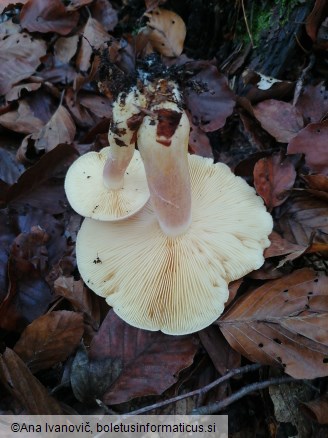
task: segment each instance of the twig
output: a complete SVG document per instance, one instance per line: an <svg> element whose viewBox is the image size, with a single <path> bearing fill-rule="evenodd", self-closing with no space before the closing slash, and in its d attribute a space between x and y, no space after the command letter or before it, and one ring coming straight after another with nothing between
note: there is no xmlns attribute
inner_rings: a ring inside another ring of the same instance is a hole
<svg viewBox="0 0 328 438"><path fill-rule="evenodd" d="M241 4L243 12L244 19L248 35L249 35L250 40L252 48L254 48L254 44L251 32L249 27L247 18L244 4L244 0L241 0Z"/></svg>
<svg viewBox="0 0 328 438"><path fill-rule="evenodd" d="M251 364L253 365L248 365L232 370L211 383L201 388L178 396L141 408L131 412L129 412L129 415L139 415L162 407L172 403L175 403L183 399L197 395L202 395L210 390L215 387L234 376L254 371L262 367L260 364Z"/></svg>
<svg viewBox="0 0 328 438"><path fill-rule="evenodd" d="M244 387L230 396L218 402L205 406L197 408L192 411L192 415L208 415L216 413L225 408L234 402L242 398L253 391L263 389L272 385L278 385L291 382L301 382L291 377L279 377L264 381L251 384Z"/></svg>

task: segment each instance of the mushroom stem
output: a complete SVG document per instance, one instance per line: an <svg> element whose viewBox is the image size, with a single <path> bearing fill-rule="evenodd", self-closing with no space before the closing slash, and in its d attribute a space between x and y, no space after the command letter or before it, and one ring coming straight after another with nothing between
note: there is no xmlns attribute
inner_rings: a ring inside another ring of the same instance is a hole
<svg viewBox="0 0 328 438"><path fill-rule="evenodd" d="M146 116L138 132L138 147L144 163L150 194L151 202L161 228L165 235L175 237L184 233L189 227L191 223L191 190L188 160L188 145L190 125L186 114L174 101L165 101L152 108L157 117Z"/></svg>
<svg viewBox="0 0 328 438"><path fill-rule="evenodd" d="M121 92L113 106L113 116L111 125L109 130L108 137L110 148L110 152L103 171L103 182L106 187L111 190L118 190L123 188L125 172L134 154L136 139L136 131L138 127L138 116L140 113L140 106L145 106L145 97L140 93L136 87L133 87L128 94Z"/></svg>
<svg viewBox="0 0 328 438"><path fill-rule="evenodd" d="M116 144L112 144L110 148L110 152L104 167L103 172L103 182L106 187L111 190L118 190L123 188L124 182L124 175L127 168L133 156L135 148L134 144L127 146L117 146Z"/></svg>

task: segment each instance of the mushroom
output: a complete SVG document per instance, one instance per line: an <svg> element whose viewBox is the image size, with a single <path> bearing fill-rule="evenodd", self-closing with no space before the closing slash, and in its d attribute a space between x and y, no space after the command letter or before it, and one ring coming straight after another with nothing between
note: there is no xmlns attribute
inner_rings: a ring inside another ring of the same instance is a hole
<svg viewBox="0 0 328 438"><path fill-rule="evenodd" d="M143 164L139 152L135 150L136 134L140 117L140 106L145 104L145 97L135 87L126 95L122 92L114 103L113 110L113 119L108 136L110 146L103 149L99 152L89 152L78 158L68 170L65 180L65 189L68 200L75 211L83 216L99 220L111 221L124 219L134 214L142 208L149 199L149 193Z"/></svg>
<svg viewBox="0 0 328 438"><path fill-rule="evenodd" d="M243 179L234 175L227 166L221 163L214 164L212 159L188 155L189 121L178 100L178 94L172 92L170 97L151 108L152 114L145 117L138 132L138 145L145 167L150 193L150 200L142 210L125 221L119 223L107 222L97 223L91 219L85 219L78 234L76 251L79 270L87 285L99 295L105 297L107 302L122 319L136 327L149 330L160 330L167 334L176 335L191 333L205 328L217 319L223 311L228 295L228 283L245 275L263 264L263 250L271 244L268 237L272 229L272 218L265 208L263 201Z"/></svg>

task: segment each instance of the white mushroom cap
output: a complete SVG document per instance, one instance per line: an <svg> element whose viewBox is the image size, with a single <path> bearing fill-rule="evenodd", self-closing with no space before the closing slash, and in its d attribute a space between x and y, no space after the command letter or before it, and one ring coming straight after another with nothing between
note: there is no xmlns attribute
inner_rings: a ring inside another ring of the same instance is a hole
<svg viewBox="0 0 328 438"><path fill-rule="evenodd" d="M113 190L106 188L103 176L103 170L110 152L111 147L107 147L98 152L90 152L83 155L76 160L71 166L66 174L65 185L65 189L68 200L74 210L78 213L83 216L105 221L112 221L124 219L134 214L142 208L149 198L149 192L146 179L144 167L138 151L134 151L133 157L126 170L124 176L124 185L120 189Z"/></svg>
<svg viewBox="0 0 328 438"><path fill-rule="evenodd" d="M228 295L228 283L245 275L263 264L263 250L271 244L268 237L272 229L272 218L266 211L262 200L246 182L233 174L227 166L221 163L213 164L213 160L189 155L189 162L192 196L192 223L185 233L173 238L163 234L149 201L139 213L122 222L97 222L90 219L85 220L78 235L76 249L78 266L83 279L94 292L104 297L122 319L135 327L151 330L161 330L165 333L175 335L191 333L205 328L218 318L223 311Z"/></svg>

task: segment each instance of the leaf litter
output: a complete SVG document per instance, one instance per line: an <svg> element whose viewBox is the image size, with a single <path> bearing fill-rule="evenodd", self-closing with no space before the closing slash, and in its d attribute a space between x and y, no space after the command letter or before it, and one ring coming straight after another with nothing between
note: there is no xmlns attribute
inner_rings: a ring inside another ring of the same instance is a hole
<svg viewBox="0 0 328 438"><path fill-rule="evenodd" d="M167 6L165 1L146 1L140 11L101 0L51 1L30 0L17 2L6 0L0 8L3 20L0 25L0 91L2 98L0 113L0 129L4 139L11 135L15 148L4 140L0 140L0 324L1 328L0 385L6 392L0 396L0 409L51 414L61 413L67 390L75 398L74 407L78 413L87 403L90 413L96 410L96 399L123 412L129 412L136 406L147 406L147 398L164 399L176 392L199 388L208 377L202 367L219 376L237 368L246 361L255 362L296 379L318 379L328 375L327 286L328 223L327 90L320 74L310 80L302 66L294 77L273 78L251 69L245 74L240 69L247 61L246 55L236 60L233 76L226 77L216 59L194 59L192 47L193 12ZM263 267L230 286L230 297L227 309L215 324L197 334L175 337L137 329L124 323L79 278L74 249L80 218L70 209L63 190L63 181L67 168L77 155L106 146L113 99L126 85L160 75L177 80L183 92L192 128L188 152L234 164L236 172L253 185L273 216L274 230L270 237L272 244L265 252L266 263ZM325 47L324 39L326 5L318 0L304 27L313 43L313 54L319 59ZM328 399L324 395L304 404L303 409L319 423L326 424L325 407ZM229 383L214 394L223 399L237 385ZM54 395L49 395L49 377Z"/></svg>

